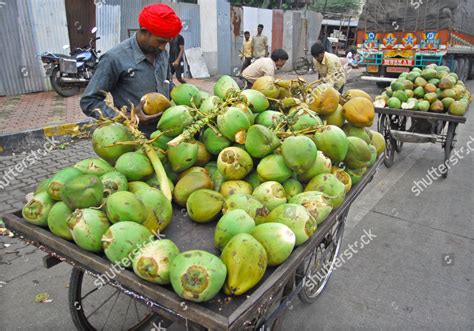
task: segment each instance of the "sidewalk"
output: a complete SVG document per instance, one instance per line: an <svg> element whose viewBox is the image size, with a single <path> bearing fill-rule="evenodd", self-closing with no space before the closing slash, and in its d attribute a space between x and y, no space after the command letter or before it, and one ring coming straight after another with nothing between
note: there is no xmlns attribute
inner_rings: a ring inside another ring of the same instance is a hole
<svg viewBox="0 0 474 331"><path fill-rule="evenodd" d="M22 132L27 130L36 129L68 123L75 123L87 119L80 108L79 103L81 94L66 98L59 96L55 91L43 92L14 96L0 97L0 135ZM201 79L186 78L186 82L196 85L198 88L211 94L213 93L213 86L219 76L209 78ZM350 71L348 78L348 83L358 79L362 73L361 68ZM285 78L294 79L298 76L292 72L281 72L276 75ZM303 76L308 82L316 79L316 73Z"/></svg>

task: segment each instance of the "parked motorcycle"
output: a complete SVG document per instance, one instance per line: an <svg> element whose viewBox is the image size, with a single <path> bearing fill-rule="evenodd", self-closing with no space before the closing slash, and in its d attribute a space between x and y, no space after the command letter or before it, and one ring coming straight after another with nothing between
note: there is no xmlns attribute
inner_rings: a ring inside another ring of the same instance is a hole
<svg viewBox="0 0 474 331"><path fill-rule="evenodd" d="M54 90L60 95L64 97L69 97L79 93L80 88L86 86L93 74L98 61L98 53L101 53L95 49L94 42L101 37L92 37L88 45L81 48L77 48L68 55L56 53L46 52L40 56L47 74L50 78L51 84ZM93 28L91 32L94 34L98 28ZM64 46L65 50L70 46Z"/></svg>

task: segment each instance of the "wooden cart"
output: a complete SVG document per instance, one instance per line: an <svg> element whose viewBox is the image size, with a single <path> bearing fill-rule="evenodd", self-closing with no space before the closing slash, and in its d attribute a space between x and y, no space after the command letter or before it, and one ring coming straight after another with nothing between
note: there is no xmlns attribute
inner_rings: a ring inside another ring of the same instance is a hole
<svg viewBox="0 0 474 331"><path fill-rule="evenodd" d="M6 226L22 240L38 247L49 254L44 258L44 266L49 268L61 262L67 262L73 266L69 287L69 306L74 324L80 330L111 329L123 329L136 330L144 328L162 330L172 322L176 322L188 329L239 330L250 329L269 330L278 329L282 314L296 296L305 303L313 303L325 287L330 276L341 245L345 221L350 207L374 176L384 157L380 156L376 163L368 170L361 182L353 187L340 207L333 211L319 227L316 233L303 245L296 248L288 259L281 266L268 268L264 277L254 289L238 297L227 297L221 292L211 301L199 304L183 300L175 294L170 286L161 286L143 280L130 271L112 272L112 265L105 257L84 251L73 243L57 237L45 229L33 225L21 218L21 211L3 216ZM182 251L193 249L203 249L218 255L213 245L215 223L199 224L189 221L184 210L175 209L173 220L165 232L166 238L173 240Z"/></svg>
<svg viewBox="0 0 474 331"><path fill-rule="evenodd" d="M442 113L424 112L408 109L377 108L376 106L375 111L378 115L378 131L384 136L386 144L385 158L384 163L388 169L393 165L395 152L401 152L404 142L415 143L440 143L444 151L444 162L447 163L449 159L456 142L456 132L458 124L467 122L465 116L458 116ZM413 119L418 119L428 121L431 125L431 133L422 133L412 132L412 129L408 127L408 118L413 126ZM445 179L448 174L447 170L442 174Z"/></svg>

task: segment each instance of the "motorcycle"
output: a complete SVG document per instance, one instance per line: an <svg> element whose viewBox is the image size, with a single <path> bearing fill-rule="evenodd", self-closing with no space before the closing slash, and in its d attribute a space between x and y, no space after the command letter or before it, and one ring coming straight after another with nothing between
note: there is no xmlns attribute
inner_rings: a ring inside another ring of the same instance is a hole
<svg viewBox="0 0 474 331"><path fill-rule="evenodd" d="M60 95L64 97L69 97L79 93L80 87L85 87L92 77L96 66L98 62L98 53L101 53L95 49L94 42L101 37L92 37L88 45L81 48L77 48L68 55L56 53L46 52L41 55L41 60L44 64L46 75L50 77L51 84L54 90ZM94 27L91 32L94 34L98 29ZM70 48L66 44L63 49Z"/></svg>

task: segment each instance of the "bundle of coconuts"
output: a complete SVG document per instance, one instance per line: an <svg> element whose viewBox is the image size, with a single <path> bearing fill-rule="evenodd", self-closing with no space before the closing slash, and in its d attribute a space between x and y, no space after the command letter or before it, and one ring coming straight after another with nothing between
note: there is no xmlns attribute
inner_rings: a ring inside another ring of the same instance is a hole
<svg viewBox="0 0 474 331"><path fill-rule="evenodd" d="M385 148L383 136L369 129L375 116L371 97L361 90L351 90L341 96L332 86L296 80L275 80L270 77L259 78L250 90L242 91L230 76L222 76L214 86L214 95L209 95L190 84L182 84L172 89L170 101L156 92L143 96L143 111L148 114L162 113L156 131L148 138L139 131L134 109L115 109L110 93L105 101L118 115L114 118L100 118L92 136L92 146L98 157L84 160L61 170L38 185L33 198L23 207L23 216L28 222L47 228L57 237L73 241L84 250L105 255L110 261L133 269L138 276L148 281L164 285L170 284L176 293L184 299L199 302L210 300L222 289L226 295L242 295L259 283L269 266L278 266L289 257L296 246L304 244L333 210L339 207L352 186L357 184ZM200 249L182 252L171 240L158 238L172 221L173 207L186 208L189 222L215 222L214 244L221 256Z"/></svg>

